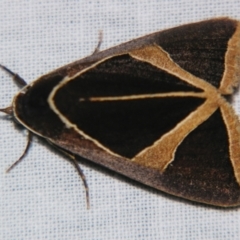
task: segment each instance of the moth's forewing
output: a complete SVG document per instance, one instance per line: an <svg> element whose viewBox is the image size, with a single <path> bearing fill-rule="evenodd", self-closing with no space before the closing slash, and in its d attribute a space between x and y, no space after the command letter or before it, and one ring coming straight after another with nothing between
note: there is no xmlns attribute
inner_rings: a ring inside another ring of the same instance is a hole
<svg viewBox="0 0 240 240"><path fill-rule="evenodd" d="M196 201L221 206L234 206L240 204L239 170L240 160L239 123L231 107L220 94L230 94L233 87L237 85L239 74L237 66L239 55L239 22L224 18L190 24L152 34L93 55L44 75L21 91L14 99L14 116L31 131L45 138L62 148L100 164L140 182L172 194Z"/></svg>

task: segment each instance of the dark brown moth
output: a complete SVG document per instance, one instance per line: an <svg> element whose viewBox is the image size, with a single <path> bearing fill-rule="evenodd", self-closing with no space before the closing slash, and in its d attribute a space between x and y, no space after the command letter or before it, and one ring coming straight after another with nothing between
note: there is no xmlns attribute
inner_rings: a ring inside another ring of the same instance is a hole
<svg viewBox="0 0 240 240"><path fill-rule="evenodd" d="M100 52L96 52L88 57L72 63L44 75L25 87L14 97L12 106L3 110L12 115L15 120L24 126L31 132L43 138L71 156L81 156L142 183L165 192L194 201L224 207L240 205L240 125L238 117L224 96L231 95L238 84L240 77L240 22L227 18L220 18L186 25L154 33Z"/></svg>

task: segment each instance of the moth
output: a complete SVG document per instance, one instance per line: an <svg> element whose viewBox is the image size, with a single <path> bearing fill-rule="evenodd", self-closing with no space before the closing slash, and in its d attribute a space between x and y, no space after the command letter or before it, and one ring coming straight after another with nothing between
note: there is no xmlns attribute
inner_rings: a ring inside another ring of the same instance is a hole
<svg viewBox="0 0 240 240"><path fill-rule="evenodd" d="M82 177L75 157L80 156L144 184L176 196L202 203L225 207L240 205L240 124L239 119L227 99L238 85L240 77L240 23L236 20L225 18L218 18L184 25L151 34L103 51L95 51L92 55L57 69L40 77L28 85L18 76L2 65L0 66L13 76L23 87L14 98L11 106L0 110L11 116L32 134L39 136L70 156Z"/></svg>

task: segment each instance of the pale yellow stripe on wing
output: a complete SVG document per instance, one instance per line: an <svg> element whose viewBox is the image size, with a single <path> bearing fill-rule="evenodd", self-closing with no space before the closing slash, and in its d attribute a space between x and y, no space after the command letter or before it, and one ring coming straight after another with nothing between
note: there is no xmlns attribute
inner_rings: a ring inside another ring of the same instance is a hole
<svg viewBox="0 0 240 240"><path fill-rule="evenodd" d="M213 102L209 99L195 110L186 117L186 118L176 125L176 127L171 130L164 135L152 145L146 148L134 157L132 160L133 161L144 166L156 169L163 172L169 164L173 161L175 157L175 153L177 148L188 134L209 118L216 110L219 106L217 101Z"/></svg>
<svg viewBox="0 0 240 240"><path fill-rule="evenodd" d="M176 63L171 59L170 55L159 46L157 45L151 45L153 46L149 46L136 50L135 50L129 53L133 58L146 62L150 63L150 64L159 68L179 78L179 82L180 81L186 82L194 86L203 90L207 93L210 99L212 95L217 93L217 89L209 83L204 80L199 78L188 72L182 68Z"/></svg>
<svg viewBox="0 0 240 240"><path fill-rule="evenodd" d="M206 93L204 92L171 92L167 93L163 93L147 94L130 95L124 96L115 96L99 97L81 98L78 100L82 102L85 101L95 102L108 101L124 101L137 100L146 99L157 98L176 97L191 97L206 98Z"/></svg>
<svg viewBox="0 0 240 240"><path fill-rule="evenodd" d="M221 108L220 108L227 130L228 133L229 149L231 163L233 167L234 173L235 176L239 185L240 185L240 124L238 116L235 114L234 110L230 104L223 99L221 99Z"/></svg>

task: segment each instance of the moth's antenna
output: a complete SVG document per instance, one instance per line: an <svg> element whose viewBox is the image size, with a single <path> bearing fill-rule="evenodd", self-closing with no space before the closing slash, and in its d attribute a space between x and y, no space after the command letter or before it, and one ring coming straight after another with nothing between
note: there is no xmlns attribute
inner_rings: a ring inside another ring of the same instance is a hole
<svg viewBox="0 0 240 240"><path fill-rule="evenodd" d="M4 66L0 64L0 68L2 69L11 76L13 80L18 86L22 88L23 87L27 85L27 84L23 78L22 78L17 74L11 71L11 70Z"/></svg>
<svg viewBox="0 0 240 240"><path fill-rule="evenodd" d="M17 74L11 71L11 70L4 66L0 64L0 68L10 75L15 83L21 88L27 85L27 84L23 78L22 78ZM31 144L33 135L29 130L28 133L28 138L26 146L22 154L6 171L6 173L7 173L21 161L26 155L27 154ZM14 107L10 106L2 109L0 109L0 111L5 113L6 114L13 116L13 108Z"/></svg>

